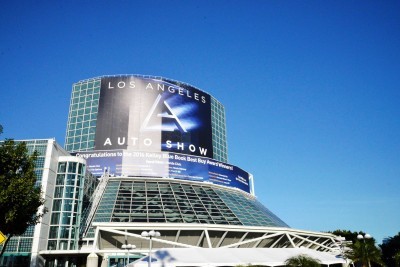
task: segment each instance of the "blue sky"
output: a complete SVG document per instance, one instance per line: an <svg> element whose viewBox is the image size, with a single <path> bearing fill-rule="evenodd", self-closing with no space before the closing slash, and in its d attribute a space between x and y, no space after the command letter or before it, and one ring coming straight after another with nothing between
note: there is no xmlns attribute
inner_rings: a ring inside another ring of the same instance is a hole
<svg viewBox="0 0 400 267"><path fill-rule="evenodd" d="M112 74L144 74L167 77L189 83L210 93L225 105L227 118L229 162L250 172L255 176L256 194L260 201L292 227L306 230L325 231L340 229L368 232L380 242L385 237L397 234L400 228L400 1L260 1L9 1L0 1L0 93L1 99L0 122L4 127L3 138L25 139L54 137L63 146L72 83L96 76Z"/></svg>

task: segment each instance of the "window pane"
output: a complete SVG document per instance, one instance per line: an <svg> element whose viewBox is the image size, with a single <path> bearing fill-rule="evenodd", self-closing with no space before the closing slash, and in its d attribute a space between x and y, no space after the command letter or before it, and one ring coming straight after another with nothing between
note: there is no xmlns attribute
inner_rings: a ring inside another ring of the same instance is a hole
<svg viewBox="0 0 400 267"><path fill-rule="evenodd" d="M57 199L53 200L53 211L60 211L61 209L61 199Z"/></svg>
<svg viewBox="0 0 400 267"><path fill-rule="evenodd" d="M75 162L69 162L68 167L68 172L73 173L77 172L76 171L76 167L77 163Z"/></svg>
<svg viewBox="0 0 400 267"><path fill-rule="evenodd" d="M63 187L58 186L58 187L55 188L55 190L54 197L57 198L62 198L63 191Z"/></svg>
<svg viewBox="0 0 400 267"><path fill-rule="evenodd" d="M66 175L62 174L58 174L57 177L56 181L56 185L63 185L64 183L64 176Z"/></svg>
<svg viewBox="0 0 400 267"><path fill-rule="evenodd" d="M71 213L63 213L62 217L61 224L68 225L70 224L71 220Z"/></svg>
<svg viewBox="0 0 400 267"><path fill-rule="evenodd" d="M65 227L63 226L61 227L60 228L60 238L68 238L69 236L69 227Z"/></svg>
<svg viewBox="0 0 400 267"><path fill-rule="evenodd" d="M64 198L73 198L74 191L74 187L68 186L67 187L66 185L65 190Z"/></svg>
<svg viewBox="0 0 400 267"><path fill-rule="evenodd" d="M57 238L58 228L58 226L51 226L50 229L49 234L49 238Z"/></svg>
<svg viewBox="0 0 400 267"><path fill-rule="evenodd" d="M58 167L58 171L59 173L67 171L66 170L66 162L60 162Z"/></svg>
<svg viewBox="0 0 400 267"><path fill-rule="evenodd" d="M48 250L55 250L56 248L57 241L55 240L51 240L49 241L48 242Z"/></svg>
<svg viewBox="0 0 400 267"><path fill-rule="evenodd" d="M72 200L64 200L63 211L71 211L72 209Z"/></svg>
<svg viewBox="0 0 400 267"><path fill-rule="evenodd" d="M51 224L58 224L59 222L60 213L53 213L51 219Z"/></svg>

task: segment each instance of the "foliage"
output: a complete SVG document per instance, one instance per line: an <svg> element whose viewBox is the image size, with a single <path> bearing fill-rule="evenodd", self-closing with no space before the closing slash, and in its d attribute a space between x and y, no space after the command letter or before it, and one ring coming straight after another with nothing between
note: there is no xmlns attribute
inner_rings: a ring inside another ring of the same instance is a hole
<svg viewBox="0 0 400 267"><path fill-rule="evenodd" d="M299 256L295 256L288 258L285 262L285 264L290 267L300 267L298 266L307 267L320 267L321 265L320 261L311 257L307 255L297 255Z"/></svg>
<svg viewBox="0 0 400 267"><path fill-rule="evenodd" d="M365 236L365 233L361 231L357 232L353 232L348 230L336 230L331 232L329 232L335 235L345 237L346 241L351 241L353 244L346 244L345 254L344 256L352 260L356 263L360 264L360 266L369 266L368 258L370 262L370 266L381 266L385 263L382 259L382 254L380 250L375 246L375 239L373 238L360 240L356 239L359 234ZM393 265L387 265L390 266L395 266Z"/></svg>
<svg viewBox="0 0 400 267"><path fill-rule="evenodd" d="M400 267L400 251L399 251L393 256L394 262L396 267Z"/></svg>
<svg viewBox="0 0 400 267"><path fill-rule="evenodd" d="M29 156L25 142L16 143L12 140L8 139L0 143L0 229L4 234L8 236L7 242L11 236L23 234L30 225L34 225L38 223L43 214L46 210L38 214L38 208L44 204L44 200L41 195L41 191L39 187L35 186L36 180L36 176L34 171L37 154L36 152Z"/></svg>
<svg viewBox="0 0 400 267"><path fill-rule="evenodd" d="M332 232L329 233L335 234L333 235L345 237L346 241L352 241L353 243L353 244L358 240L357 237L360 234L364 236L367 234L362 231L356 232L352 232L348 230L336 230ZM375 242L375 239L373 238L370 239L374 241L372 242Z"/></svg>
<svg viewBox="0 0 400 267"><path fill-rule="evenodd" d="M387 266L400 266L400 231L398 234L385 240L380 246L380 247L382 251L382 258L385 263ZM396 258L397 260L397 265L396 264Z"/></svg>
<svg viewBox="0 0 400 267"><path fill-rule="evenodd" d="M352 232L348 230L336 230L332 232L329 233L335 234L334 235L343 237L347 240L345 241L352 241L354 244L357 240L357 235L360 233L356 232Z"/></svg>
<svg viewBox="0 0 400 267"><path fill-rule="evenodd" d="M353 262L358 263L362 263L360 264L364 267L370 266L370 263L375 263L382 266L384 265L382 260L381 257L381 252L375 245L375 241L372 239L363 239L362 241L358 240L349 247L352 249L346 252L346 257L350 258Z"/></svg>

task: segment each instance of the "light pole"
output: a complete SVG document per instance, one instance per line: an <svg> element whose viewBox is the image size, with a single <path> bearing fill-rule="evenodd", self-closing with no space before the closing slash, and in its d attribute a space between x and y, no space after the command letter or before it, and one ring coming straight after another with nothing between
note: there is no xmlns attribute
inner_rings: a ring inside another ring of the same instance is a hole
<svg viewBox="0 0 400 267"><path fill-rule="evenodd" d="M361 241L362 239L363 243L363 248L367 259L368 265L370 267L371 267L370 260L368 254L368 250L366 245L366 241L364 240L368 239L368 240L372 238L372 236L368 234L362 235L363 234L359 234L358 236L357 234L357 239Z"/></svg>
<svg viewBox="0 0 400 267"><path fill-rule="evenodd" d="M120 247L123 249L126 249L127 251L127 264L125 265L128 265L130 260L129 254L129 250L131 249L135 249L136 247L135 245L129 244L124 244Z"/></svg>
<svg viewBox="0 0 400 267"><path fill-rule="evenodd" d="M148 232L147 231L143 231L141 234L142 237L148 237L150 241L149 244L149 256L148 267L151 267L151 258L152 242L152 238L154 237L158 237L160 236L160 232L152 230Z"/></svg>

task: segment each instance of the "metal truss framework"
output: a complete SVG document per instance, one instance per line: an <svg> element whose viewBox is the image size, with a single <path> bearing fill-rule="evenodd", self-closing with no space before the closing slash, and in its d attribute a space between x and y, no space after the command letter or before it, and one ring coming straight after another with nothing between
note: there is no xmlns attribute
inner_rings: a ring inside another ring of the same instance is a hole
<svg viewBox="0 0 400 267"><path fill-rule="evenodd" d="M305 231L288 228L232 226L211 225L175 224L135 224L129 223L125 224L117 223L93 223L95 230L95 234L93 246L86 248L92 252L100 254L121 251L120 249L123 244L128 243L136 246L135 253L147 254L149 247L149 239L141 236L141 232L146 230L155 230L161 233L160 237L152 239L154 249L167 248L258 248L298 248L303 247L323 252L330 252L336 254L341 254L340 247L342 240L333 234L327 233Z"/></svg>

